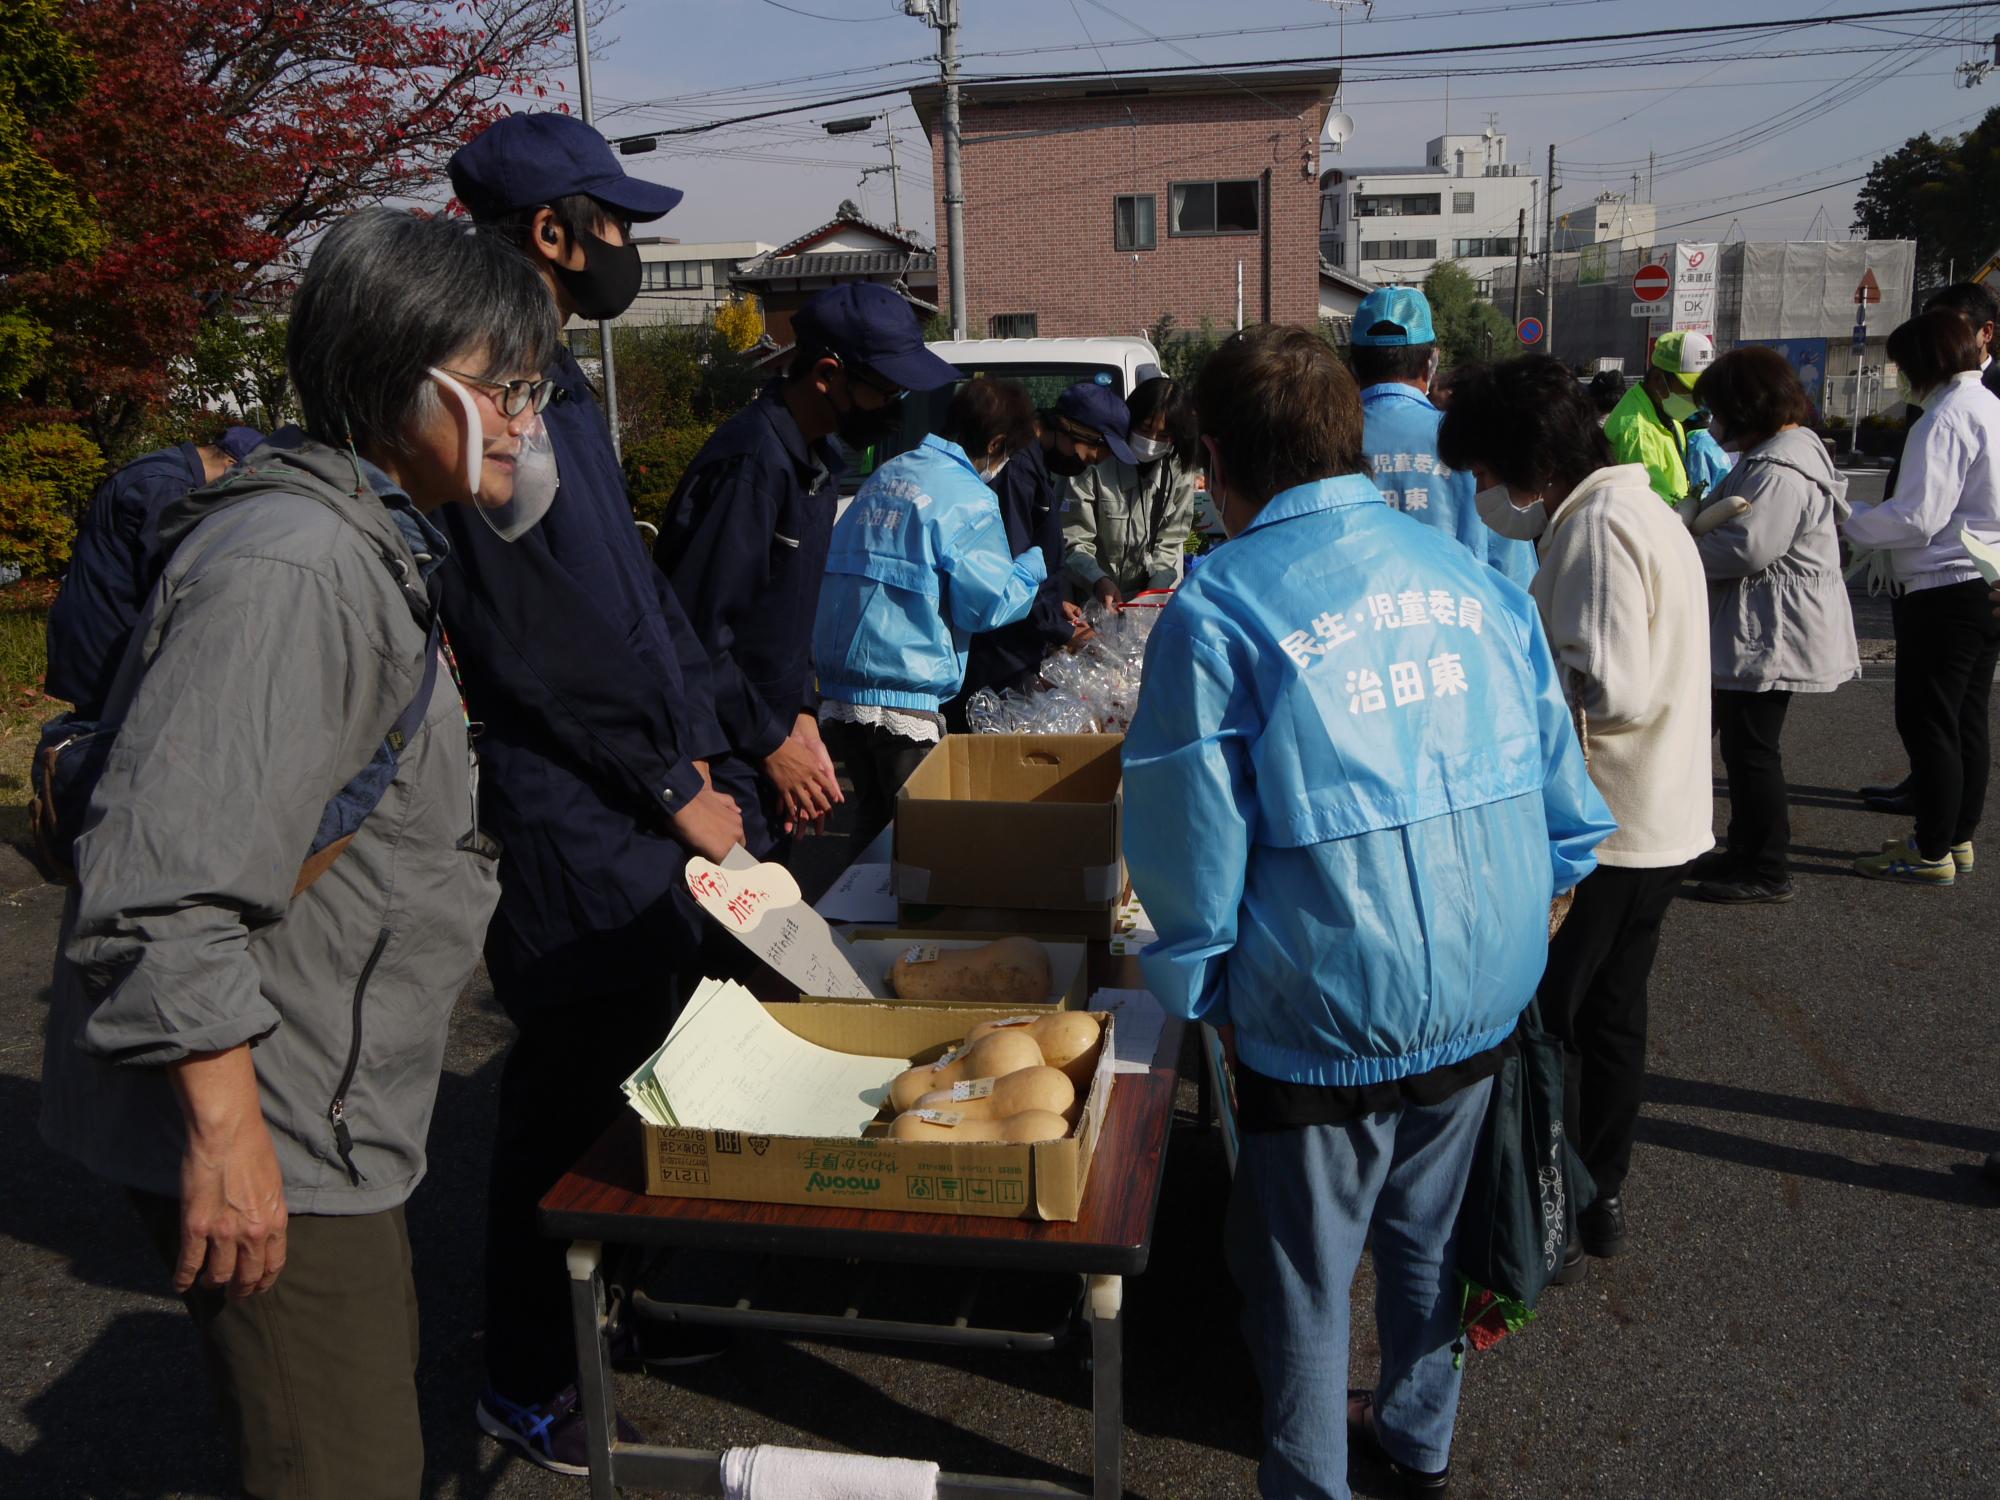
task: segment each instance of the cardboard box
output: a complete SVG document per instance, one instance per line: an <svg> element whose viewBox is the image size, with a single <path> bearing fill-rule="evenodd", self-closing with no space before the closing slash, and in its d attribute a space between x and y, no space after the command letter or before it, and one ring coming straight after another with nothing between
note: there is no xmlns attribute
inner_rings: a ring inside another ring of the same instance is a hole
<svg viewBox="0 0 2000 1500"><path fill-rule="evenodd" d="M1004 936L1027 936L1040 943L1049 954L1052 992L1040 1002L1011 1007L1020 1012L1086 1008L1088 996L1087 970L1088 944L1075 936L999 930L944 934L911 929L855 927L843 933L849 958L876 996L885 1000L892 997L887 977L892 964L912 947L921 944L947 950L977 949ZM935 1006L991 1006L991 1000L938 998L919 1002L897 1001ZM851 998L806 995L803 1000L861 1004Z"/></svg>
<svg viewBox="0 0 2000 1500"><path fill-rule="evenodd" d="M647 1192L656 1195L1070 1222L1078 1217L1093 1152L1107 1111L1115 1068L1113 1022L1107 1017L1097 1066L1079 1123L1066 1139L1029 1145L891 1141L884 1138L813 1139L643 1125ZM935 1059L979 1022L1020 1014L1015 1008L797 1002L766 1007L788 1030L819 1045L855 1054Z"/></svg>
<svg viewBox="0 0 2000 1500"><path fill-rule="evenodd" d="M1094 930L1101 916L1106 932L1125 890L1122 850L1122 735L947 735L897 793L892 878L898 901L916 907L984 908L1012 913L1050 911L1083 915ZM987 924L1002 930L1035 930L1036 918ZM1042 924L1040 930L1073 931L1068 921Z"/></svg>
<svg viewBox="0 0 2000 1500"><path fill-rule="evenodd" d="M1119 906L1098 910L1068 911L939 906L899 902L897 919L901 929L954 936L978 932L1035 930L1039 934L1056 935L1073 939L1109 939L1115 936Z"/></svg>

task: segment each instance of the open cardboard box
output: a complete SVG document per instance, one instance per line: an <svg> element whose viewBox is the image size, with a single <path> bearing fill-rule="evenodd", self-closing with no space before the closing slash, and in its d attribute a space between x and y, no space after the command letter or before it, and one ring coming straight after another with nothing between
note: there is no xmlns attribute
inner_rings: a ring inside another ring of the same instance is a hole
<svg viewBox="0 0 2000 1500"><path fill-rule="evenodd" d="M1107 934L1125 890L1122 850L1122 735L948 735L933 749L897 794L892 877L896 897L907 908L970 908L1013 914L1050 911L1050 918L1012 916L979 924L1000 930L1036 930L1093 936ZM920 925L933 925L936 918L926 912Z"/></svg>
<svg viewBox="0 0 2000 1500"><path fill-rule="evenodd" d="M1079 938L1031 932L995 931L946 934L908 929L855 927L844 932L849 959L877 998L890 998L889 972L895 961L915 946L926 945L942 950L974 950L1005 936L1029 936L1047 951L1051 970L1051 992L1040 1001L1009 1007L1019 1012L1086 1008L1088 944ZM990 1000L943 997L916 1001L902 1000L895 1003L940 1006L991 1006ZM807 995L803 1000L860 1003L850 998Z"/></svg>
<svg viewBox="0 0 2000 1500"><path fill-rule="evenodd" d="M1063 1140L1031 1144L892 1141L874 1134L857 1139L815 1139L643 1125L647 1193L695 1198L1063 1221L1077 1220L1093 1154L1109 1105L1115 1067L1113 1019L1106 1015L1096 1068L1079 1122ZM769 1014L794 1033L818 1045L858 1055L903 1056L918 1062L935 1060L979 1022L1019 1015L1018 1008L803 1002L767 1004ZM871 1131L887 1129L883 1119Z"/></svg>

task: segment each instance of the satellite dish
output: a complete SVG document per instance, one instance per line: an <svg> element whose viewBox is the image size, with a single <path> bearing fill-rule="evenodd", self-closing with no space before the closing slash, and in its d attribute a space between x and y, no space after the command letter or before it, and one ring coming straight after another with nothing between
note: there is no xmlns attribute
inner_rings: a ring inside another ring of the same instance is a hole
<svg viewBox="0 0 2000 1500"><path fill-rule="evenodd" d="M1335 152L1340 152L1345 142L1354 133L1355 123L1351 116L1343 112L1329 114L1322 132L1322 141Z"/></svg>
<svg viewBox="0 0 2000 1500"><path fill-rule="evenodd" d="M1497 133L1495 128L1490 124L1485 127L1483 133L1483 137L1489 141L1495 138Z"/></svg>

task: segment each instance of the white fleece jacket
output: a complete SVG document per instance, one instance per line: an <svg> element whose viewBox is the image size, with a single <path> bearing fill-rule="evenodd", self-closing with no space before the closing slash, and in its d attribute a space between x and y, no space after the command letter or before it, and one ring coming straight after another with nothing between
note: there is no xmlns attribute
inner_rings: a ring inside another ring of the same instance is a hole
<svg viewBox="0 0 2000 1500"><path fill-rule="evenodd" d="M1967 530L1988 544L2000 540L2000 401L1982 385L1980 371L1962 371L1926 399L1924 414L1910 429L1895 494L1873 507L1857 506L1842 530L1855 548L1890 550L1897 580L1910 592L1967 582L1979 576L1961 540Z"/></svg>
<svg viewBox="0 0 2000 1500"><path fill-rule="evenodd" d="M1712 847L1709 609L1704 571L1694 541L1673 508L1661 504L1641 464L1598 469L1556 506L1539 544L1542 564L1530 587L1572 700L1586 710L1590 775L1620 826L1595 852L1606 866L1658 868L1681 864Z"/></svg>

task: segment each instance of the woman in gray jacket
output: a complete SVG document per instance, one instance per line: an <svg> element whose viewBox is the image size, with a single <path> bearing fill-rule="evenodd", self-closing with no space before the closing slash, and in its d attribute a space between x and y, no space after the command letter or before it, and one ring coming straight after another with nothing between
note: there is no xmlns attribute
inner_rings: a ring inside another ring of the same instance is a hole
<svg viewBox="0 0 2000 1500"><path fill-rule="evenodd" d="M1821 441L1808 426L1810 404L1788 361L1774 350L1749 346L1718 358L1696 383L1695 397L1710 409L1717 438L1742 456L1705 499L1703 517L1736 514L1708 527L1697 521L1697 547L1710 583L1714 722L1728 779L1731 813L1725 844L1691 866L1685 895L1724 904L1784 902L1795 893L1786 862L1790 838L1787 784L1779 747L1792 694L1829 692L1860 674L1854 628L1841 566L1837 525L1848 514L1845 479L1833 470Z"/></svg>
<svg viewBox="0 0 2000 1500"><path fill-rule="evenodd" d="M542 281L515 249L460 222L382 210L355 215L325 234L300 285L288 330L287 360L306 425L280 433L223 481L171 506L160 519L161 572L110 692L106 718L117 734L78 837L45 1045L41 1130L49 1144L129 1192L197 1322L246 1496L415 1497L423 1469L415 1387L418 1323L403 1205L420 1180L451 1008L474 966L497 893L496 848L478 832L468 731L425 582L449 550L426 514L449 502L477 506L503 537L519 536L553 500L556 473L539 424L558 327Z"/></svg>
<svg viewBox="0 0 2000 1500"><path fill-rule="evenodd" d="M1196 475L1200 452L1192 402L1187 390L1169 377L1158 376L1136 385L1128 402L1131 418L1130 441L1137 464L1127 464L1112 456L1067 482L1063 500L1064 569L1082 600L1096 599L1113 609L1143 591L1175 588L1181 577L1185 544L1194 524Z"/></svg>

